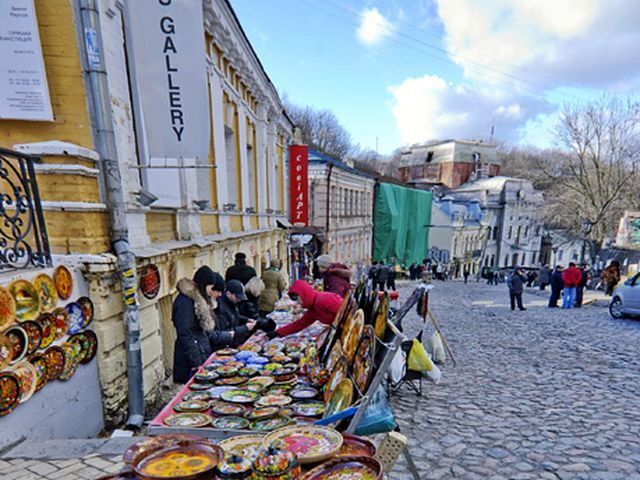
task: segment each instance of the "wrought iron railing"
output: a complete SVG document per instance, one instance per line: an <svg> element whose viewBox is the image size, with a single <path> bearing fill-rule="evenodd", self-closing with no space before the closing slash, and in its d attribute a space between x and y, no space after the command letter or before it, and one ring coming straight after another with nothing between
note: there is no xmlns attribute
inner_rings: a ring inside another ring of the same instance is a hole
<svg viewBox="0 0 640 480"><path fill-rule="evenodd" d="M36 158L0 147L0 271L51 266L51 257L45 223L35 174L34 165Z"/></svg>

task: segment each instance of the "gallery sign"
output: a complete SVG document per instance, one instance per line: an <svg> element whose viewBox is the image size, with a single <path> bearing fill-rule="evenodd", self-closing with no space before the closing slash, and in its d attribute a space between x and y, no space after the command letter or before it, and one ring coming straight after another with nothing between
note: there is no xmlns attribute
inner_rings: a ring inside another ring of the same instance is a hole
<svg viewBox="0 0 640 480"><path fill-rule="evenodd" d="M308 226L308 145L292 145L289 147L290 161L290 222L295 226Z"/></svg>
<svg viewBox="0 0 640 480"><path fill-rule="evenodd" d="M0 119L32 120L41 121L52 121L53 117L43 59L35 9L33 0L0 0Z"/></svg>
<svg viewBox="0 0 640 480"><path fill-rule="evenodd" d="M146 148L149 158L207 158L209 154L209 109L207 85L202 1L189 0L138 0L127 2L127 40L130 66L135 82L138 101L142 116L141 123L145 136Z"/></svg>

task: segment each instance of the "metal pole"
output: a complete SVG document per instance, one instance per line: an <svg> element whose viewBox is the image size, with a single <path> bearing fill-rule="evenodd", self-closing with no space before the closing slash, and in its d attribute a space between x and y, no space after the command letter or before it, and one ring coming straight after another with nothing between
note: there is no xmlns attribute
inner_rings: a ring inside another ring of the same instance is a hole
<svg viewBox="0 0 640 480"><path fill-rule="evenodd" d="M110 214L111 238L117 258L117 264L124 306L124 320L126 333L127 370L129 415L126 426L140 429L143 423L144 411L143 367L142 361L140 338L140 322L137 295L137 281L135 257L128 242L129 236L120 168L118 161L115 137L111 112L107 73L105 67L98 6L96 0L79 0L83 32L85 40L84 48L93 108L93 122L96 144L105 178L107 202ZM87 48L91 46L91 56Z"/></svg>

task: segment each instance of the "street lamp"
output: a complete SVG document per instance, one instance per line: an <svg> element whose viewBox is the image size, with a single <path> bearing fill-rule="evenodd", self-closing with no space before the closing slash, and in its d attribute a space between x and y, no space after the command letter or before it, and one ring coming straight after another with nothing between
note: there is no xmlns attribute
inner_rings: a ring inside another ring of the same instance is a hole
<svg viewBox="0 0 640 480"><path fill-rule="evenodd" d="M594 223L587 219L586 219L582 221L582 230L584 235L583 237L583 241L581 253L581 259L580 263L583 264L585 260L585 255L586 245L587 239L591 231Z"/></svg>

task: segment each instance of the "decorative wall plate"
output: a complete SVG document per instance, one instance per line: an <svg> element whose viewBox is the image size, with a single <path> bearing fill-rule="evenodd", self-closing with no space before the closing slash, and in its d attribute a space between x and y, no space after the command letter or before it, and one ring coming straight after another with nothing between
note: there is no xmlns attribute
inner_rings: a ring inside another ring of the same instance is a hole
<svg viewBox="0 0 640 480"><path fill-rule="evenodd" d="M5 334L0 334L0 372L9 365L12 360L14 355L13 348L13 344L9 338Z"/></svg>
<svg viewBox="0 0 640 480"><path fill-rule="evenodd" d="M214 371L204 370L199 372L194 375L194 381L200 383L207 383L211 384L220 376Z"/></svg>
<svg viewBox="0 0 640 480"><path fill-rule="evenodd" d="M89 339L89 350L81 361L82 364L87 364L93 360L97 353L98 343L98 339L96 334L91 330L86 330L82 333Z"/></svg>
<svg viewBox="0 0 640 480"><path fill-rule="evenodd" d="M83 324L83 328L85 328L93 321L94 315L94 307L93 303L89 297L83 296L78 299L77 302L80 306L82 310L84 319Z"/></svg>
<svg viewBox="0 0 640 480"><path fill-rule="evenodd" d="M212 412L221 415L242 415L246 413L246 409L243 405L239 404L229 403L224 401L218 400L213 400L208 403Z"/></svg>
<svg viewBox="0 0 640 480"><path fill-rule="evenodd" d="M279 429L265 436L262 443L265 448L272 444L279 448L284 448L285 450L296 454L300 463L304 464L320 462L335 455L341 448L343 441L341 434L336 430L330 427L313 425L305 426L292 426Z"/></svg>
<svg viewBox="0 0 640 480"><path fill-rule="evenodd" d="M340 381L347 376L348 365L346 360L343 356L338 362L334 368L330 376L325 388L324 397L325 402L327 402Z"/></svg>
<svg viewBox="0 0 640 480"><path fill-rule="evenodd" d="M375 457L377 450L374 444L369 440L365 438L345 433L342 433L343 439L343 444L339 453L342 456L362 456Z"/></svg>
<svg viewBox="0 0 640 480"><path fill-rule="evenodd" d="M252 421L249 428L254 431L259 431L263 432L272 431L286 426L292 423L292 419L287 416L279 415L273 417L264 419L256 420Z"/></svg>
<svg viewBox="0 0 640 480"><path fill-rule="evenodd" d="M220 356L232 356L239 352L238 351L238 350L234 348L224 348L219 350L215 353Z"/></svg>
<svg viewBox="0 0 640 480"><path fill-rule="evenodd" d="M349 363L353 358L364 327L364 313L362 310L358 310L351 319L350 326L348 331L344 331L341 340L342 348L345 356Z"/></svg>
<svg viewBox="0 0 640 480"><path fill-rule="evenodd" d="M213 418L209 415L202 413L177 413L168 416L162 421L168 426L197 428L207 426L212 422Z"/></svg>
<svg viewBox="0 0 640 480"><path fill-rule="evenodd" d="M375 314L375 323L374 325L375 335L383 341L385 335L386 329L386 324L388 316L389 304L389 299L387 293L385 292L382 297L378 306L378 308Z"/></svg>
<svg viewBox="0 0 640 480"><path fill-rule="evenodd" d="M13 282L9 287L9 291L15 300L16 310L16 317L20 320L34 320L38 315L40 311L40 297L38 291L29 281L22 279Z"/></svg>
<svg viewBox="0 0 640 480"><path fill-rule="evenodd" d="M206 411L209 407L209 403L205 401L193 400L188 401L183 401L173 406L173 410L177 412L202 412Z"/></svg>
<svg viewBox="0 0 640 480"><path fill-rule="evenodd" d="M46 358L43 354L36 354L29 357L29 362L34 366L38 373L38 380L36 386L36 392L43 388L49 380L48 373L49 368L48 366L48 362Z"/></svg>
<svg viewBox="0 0 640 480"><path fill-rule="evenodd" d="M246 377L238 376L231 376L233 377L229 377L219 378L214 381L215 385L222 386L228 385L233 386L239 385L244 383L248 380L247 379Z"/></svg>
<svg viewBox="0 0 640 480"><path fill-rule="evenodd" d="M12 351L13 355L10 362L12 364L18 363L26 355L28 347L28 334L23 328L17 325L14 325L5 331L4 334L12 344Z"/></svg>
<svg viewBox="0 0 640 480"><path fill-rule="evenodd" d="M356 386L361 394L365 393L370 379L374 364L375 352L375 334L372 325L366 325L360 338L351 366L351 376Z"/></svg>
<svg viewBox="0 0 640 480"><path fill-rule="evenodd" d="M62 373L64 369L65 363L65 357L66 355L64 349L58 346L51 346L45 351L43 355L47 361L48 367L48 376L49 380L58 379Z"/></svg>
<svg viewBox="0 0 640 480"><path fill-rule="evenodd" d="M272 377L268 376L259 376L251 378L247 383L247 386L252 385L258 385L262 387L263 389L267 388L272 385L275 381L276 380Z"/></svg>
<svg viewBox="0 0 640 480"><path fill-rule="evenodd" d="M55 318L51 314L47 313L43 313L37 318L36 322L41 326L42 332L42 339L39 348L44 349L48 348L56 339L57 335L57 330L55 324Z"/></svg>
<svg viewBox="0 0 640 480"><path fill-rule="evenodd" d="M143 440L138 441L127 448L122 455L122 461L127 465L135 465L150 454L160 449L178 446L186 446L194 444L213 445L208 439L195 435L174 433L174 434L155 435L151 437L147 437Z"/></svg>
<svg viewBox="0 0 640 480"><path fill-rule="evenodd" d="M70 335L80 332L83 328L84 324L84 314L82 308L79 303L75 302L71 302L65 306L68 315L69 323L67 333Z"/></svg>
<svg viewBox="0 0 640 480"><path fill-rule="evenodd" d="M296 386L289 394L293 399L300 400L306 400L315 398L319 395L319 391L315 388L311 386Z"/></svg>
<svg viewBox="0 0 640 480"><path fill-rule="evenodd" d="M207 391L211 389L211 385L210 384L200 383L195 382L190 384L189 385L189 389L193 391Z"/></svg>
<svg viewBox="0 0 640 480"><path fill-rule="evenodd" d="M249 365L241 368L237 371L238 375L245 377L250 377L256 375L257 375L260 370L261 369L257 366L253 365Z"/></svg>
<svg viewBox="0 0 640 480"><path fill-rule="evenodd" d="M258 420L272 417L276 415L280 412L280 408L276 406L267 406L263 407L257 407L252 410L245 413L245 417L251 420Z"/></svg>
<svg viewBox="0 0 640 480"><path fill-rule="evenodd" d="M347 479L370 480L381 480L383 477L383 472L381 464L375 458L360 456L338 456L316 467L301 477L301 480L338 480Z"/></svg>
<svg viewBox="0 0 640 480"><path fill-rule="evenodd" d="M262 347L258 343L252 342L246 342L241 346L239 348L240 350L247 351L251 351L256 353L260 353L262 351Z"/></svg>
<svg viewBox="0 0 640 480"><path fill-rule="evenodd" d="M199 400L203 401L207 401L211 399L211 397L208 391L194 391L186 393L182 396L182 400L185 401Z"/></svg>
<svg viewBox="0 0 640 480"><path fill-rule="evenodd" d="M292 404L292 408L294 411L294 415L298 416L313 417L318 417L322 416L325 411L325 403L318 401L306 401Z"/></svg>
<svg viewBox="0 0 640 480"><path fill-rule="evenodd" d="M223 400L234 403L253 403L258 398L258 393L245 390L237 389L233 389L221 393L220 398Z"/></svg>
<svg viewBox="0 0 640 480"><path fill-rule="evenodd" d="M193 445L174 447L158 450L143 458L134 468L139 477L148 480L175 479L193 480L213 471L222 459L222 450L213 445L191 444Z"/></svg>
<svg viewBox="0 0 640 480"><path fill-rule="evenodd" d="M13 372L5 371L0 373L0 417L9 414L19 403L21 392L21 387L20 380Z"/></svg>
<svg viewBox="0 0 640 480"><path fill-rule="evenodd" d="M337 363L344 354L343 353L341 342L336 341L332 349L326 362L326 368L330 373L334 368Z"/></svg>
<svg viewBox="0 0 640 480"><path fill-rule="evenodd" d="M55 330L55 339L61 339L67 333L69 320L67 310L63 307L58 307L51 312L53 319L53 323Z"/></svg>
<svg viewBox="0 0 640 480"><path fill-rule="evenodd" d="M33 280L33 284L38 292L42 309L44 311L50 311L56 307L58 300L58 293L55 286L54 280L48 275L43 273L36 276Z"/></svg>
<svg viewBox="0 0 640 480"><path fill-rule="evenodd" d="M142 266L139 273L140 283L139 287L144 297L151 300L158 296L161 286L161 276L158 267L154 264L149 264Z"/></svg>
<svg viewBox="0 0 640 480"><path fill-rule="evenodd" d="M262 435L252 434L254 435L242 435L226 439L219 442L218 446L222 448L227 455L239 455L237 456L248 458L252 460L258 456L261 447Z"/></svg>
<svg viewBox="0 0 640 480"><path fill-rule="evenodd" d="M78 355L78 362L82 362L86 356L89 352L90 347L90 342L88 338L83 331L69 337L68 342L76 344L80 347L80 352Z"/></svg>
<svg viewBox="0 0 640 480"><path fill-rule="evenodd" d="M77 369L79 363L79 359L81 348L77 343L64 342L61 346L65 352L65 362L63 371L58 378L62 381L66 381L70 379L75 373Z"/></svg>
<svg viewBox="0 0 640 480"><path fill-rule="evenodd" d="M217 387L211 387L207 390L210 394L212 399L220 399L222 394L233 390L237 390L236 387L232 386L219 386Z"/></svg>
<svg viewBox="0 0 640 480"><path fill-rule="evenodd" d="M256 405L267 406L276 406L281 407L290 404L292 401L291 397L284 395L265 395L261 397L256 401Z"/></svg>
<svg viewBox="0 0 640 480"><path fill-rule="evenodd" d="M12 372L20 379L20 398L19 402L22 403L30 399L33 394L36 390L36 386L38 382L38 372L32 364L27 362L20 362L12 367Z"/></svg>
<svg viewBox="0 0 640 480"><path fill-rule="evenodd" d="M245 418L238 416L225 416L215 419L212 423L213 428L228 430L235 430L244 429L249 426L249 421Z"/></svg>
<svg viewBox="0 0 640 480"><path fill-rule="evenodd" d="M0 332L4 331L7 328L15 321L16 315L16 304L14 299L9 290L3 287L0 287Z"/></svg>
<svg viewBox="0 0 640 480"><path fill-rule="evenodd" d="M65 300L69 299L73 290L73 281L72 276L69 270L64 265L59 265L54 272L54 283L60 299Z"/></svg>
<svg viewBox="0 0 640 480"><path fill-rule="evenodd" d="M43 337L43 331L41 326L37 322L29 320L20 323L20 327L24 329L27 334L28 338L28 343L26 351L26 355L30 355L34 353L40 347Z"/></svg>
<svg viewBox="0 0 640 480"><path fill-rule="evenodd" d="M354 393L353 384L349 378L343 378L337 385L333 391L327 404L324 416L328 417L349 407L353 402L353 397Z"/></svg>

